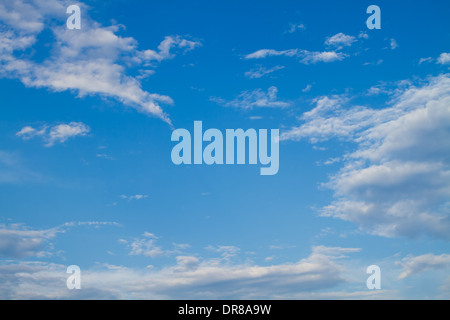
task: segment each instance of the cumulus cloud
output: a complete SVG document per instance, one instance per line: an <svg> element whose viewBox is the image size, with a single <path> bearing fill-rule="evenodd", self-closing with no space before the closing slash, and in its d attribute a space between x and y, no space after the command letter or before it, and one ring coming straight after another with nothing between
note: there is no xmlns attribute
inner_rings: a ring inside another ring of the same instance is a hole
<svg viewBox="0 0 450 320"><path fill-rule="evenodd" d="M72 122L67 124L61 124L49 127L48 125L44 126L39 129L36 129L30 126L26 126L16 133L16 136L20 137L25 140L29 140L36 137L40 137L46 142L46 146L50 147L58 143L63 143L69 139L79 136L86 136L90 131L89 126L79 122Z"/></svg>
<svg viewBox="0 0 450 320"><path fill-rule="evenodd" d="M276 56L282 56L293 57L297 55L298 54L298 50L297 49L293 49L281 51L276 50L272 49L261 49L245 56L245 59L262 59L267 57Z"/></svg>
<svg viewBox="0 0 450 320"><path fill-rule="evenodd" d="M256 89L250 92L248 91L242 92L238 97L231 101L227 101L223 99L219 98L211 98L212 101L222 104L227 107L241 108L243 109L264 108L285 108L290 106L290 103L283 101L278 100L278 90L276 86L272 86L265 92L261 89Z"/></svg>
<svg viewBox="0 0 450 320"><path fill-rule="evenodd" d="M190 51L201 44L178 36L168 36L159 45L157 50L139 50L137 41L133 38L119 36L120 26L116 25L105 27L90 18L87 13L88 9L81 3L83 14L82 30L68 30L65 25L67 2L60 0L42 1L34 0L26 2L22 0L14 1L0 0L0 19L3 25L0 35L0 77L17 78L28 87L47 88L52 91L72 91L80 96L95 95L114 99L143 113L158 117L170 123L168 116L162 110L159 104L173 104L172 99L165 95L150 93L143 89L138 78L128 75L133 68L137 68L141 75L151 73L154 66L152 62L160 62L174 57L173 50ZM53 33L54 41L46 45L51 45L50 55L40 63L34 60L26 52L33 48L38 42L40 35L45 29ZM59 21L56 25L48 21Z"/></svg>
<svg viewBox="0 0 450 320"><path fill-rule="evenodd" d="M400 274L399 279L403 279L422 272L443 269L450 267L450 254L435 255L430 253L431 254L427 254L419 256L411 256L407 257L395 263L403 267L403 272Z"/></svg>
<svg viewBox="0 0 450 320"><path fill-rule="evenodd" d="M445 65L448 64L450 64L450 53L443 53L438 57L437 62L437 63Z"/></svg>
<svg viewBox="0 0 450 320"><path fill-rule="evenodd" d="M450 108L450 77L445 75L429 78L427 83L418 86L410 85L395 92L394 97L387 107L374 109L362 106L349 106L349 100L344 96L321 97L314 100L315 107L301 117L303 124L283 133L280 139L285 140L308 139L312 144L335 138L355 143L357 148L343 157L343 168L324 185L334 191L335 200L329 205L323 208L322 215L338 218L355 223L362 229L374 234L389 237L398 236L417 237L421 235L429 235L449 239L450 231L450 219L448 210L450 193Z"/></svg>
<svg viewBox="0 0 450 320"><path fill-rule="evenodd" d="M296 262L269 266L259 266L251 263L241 264L232 264L228 261L213 259L203 259L193 256L176 256L176 264L159 269L137 269L110 265L82 270L82 290L68 291L66 287L67 274L64 266L52 264L23 262L19 263L1 263L0 268L0 298L5 299L146 299L181 299L187 296L197 299L225 299L231 296L241 299L271 299L282 296L293 297L303 292L306 298L312 290L328 289L346 281L343 274L347 268L339 261L345 258L343 254L355 252L360 249L313 247L311 255Z"/></svg>

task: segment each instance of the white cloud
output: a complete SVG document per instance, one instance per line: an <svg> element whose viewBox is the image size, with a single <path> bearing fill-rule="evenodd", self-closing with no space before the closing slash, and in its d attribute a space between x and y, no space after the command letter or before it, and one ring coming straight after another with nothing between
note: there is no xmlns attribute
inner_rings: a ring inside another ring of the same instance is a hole
<svg viewBox="0 0 450 320"><path fill-rule="evenodd" d="M272 56L282 56L293 57L297 55L298 54L298 50L297 49L293 49L281 51L279 51L272 49L262 49L250 54L249 54L245 56L245 59L260 59Z"/></svg>
<svg viewBox="0 0 450 320"><path fill-rule="evenodd" d="M422 58L419 60L419 64L421 64L425 62L429 62L433 61L433 58L432 57L428 57L426 58Z"/></svg>
<svg viewBox="0 0 450 320"><path fill-rule="evenodd" d="M47 229L32 229L20 224L16 224L6 225L0 224L0 257L19 259L30 257L41 257L48 256L53 254L53 249L51 241L60 233L65 233L68 228L79 226L85 226L97 228L103 226L120 226L116 223L110 222L86 221L88 222L74 222L66 223L56 227Z"/></svg>
<svg viewBox="0 0 450 320"><path fill-rule="evenodd" d="M160 247L155 244L155 240L151 239L152 240L144 239L135 239L134 241L130 243L129 248L130 246L130 253L128 254L138 256L140 255L153 258L160 256L164 254L164 252L161 247Z"/></svg>
<svg viewBox="0 0 450 320"><path fill-rule="evenodd" d="M394 49L398 48L398 44L396 40L392 38L391 40L390 38L390 47L392 50L396 50Z"/></svg>
<svg viewBox="0 0 450 320"><path fill-rule="evenodd" d="M172 99L167 96L148 92L143 89L138 79L127 74L134 67L138 68L141 75L151 73L152 61L159 62L174 56L171 50L179 49L185 52L198 47L200 43L177 36L166 37L160 44L157 51L149 50L141 51L137 49L138 43L134 38L117 36L120 26L104 27L88 17L88 9L81 3L83 14L83 29L75 31L53 26L47 22L55 19L63 24L66 18L65 12L66 4L63 0L53 0L45 2L38 0L26 1L18 0L13 2L6 0L0 0L1 11L0 18L4 25L0 34L0 77L17 78L29 87L47 88L53 91L73 91L80 96L95 95L112 98L143 113L156 116L170 123L168 116L162 110L160 104L173 104ZM32 48L37 43L39 36L47 27L53 33L55 40L51 45L50 56L38 63L30 57L26 57L21 53Z"/></svg>
<svg viewBox="0 0 450 320"><path fill-rule="evenodd" d="M270 49L262 49L250 54L245 57L245 59L260 59L272 56L281 56L294 57L298 58L300 62L307 65L310 64L314 64L319 62L323 62L327 63L336 61L340 61L346 58L348 55L340 52L330 51L316 52L318 51L313 52L306 50L293 49L281 51Z"/></svg>
<svg viewBox="0 0 450 320"><path fill-rule="evenodd" d="M125 195L121 195L120 198L126 200L131 201L136 200L140 200L145 199L149 197L148 195L136 194L138 195L133 195L129 196Z"/></svg>
<svg viewBox="0 0 450 320"><path fill-rule="evenodd" d="M158 47L158 51L150 50L146 50L140 53L139 55L143 60L148 61L157 60L155 61L161 62L161 61L174 58L174 55L170 51L175 48L184 49L184 52L190 51L201 46L200 42L184 39L179 36L171 37L173 36L167 36L160 44Z"/></svg>
<svg viewBox="0 0 450 320"><path fill-rule="evenodd" d="M358 38L367 39L369 39L369 36L367 32L365 32L361 31L358 36Z"/></svg>
<svg viewBox="0 0 450 320"><path fill-rule="evenodd" d="M245 76L251 79L255 79L260 78L266 75L285 68L284 66L276 66L272 68L268 69L264 67L260 66L258 68L250 70L245 73Z"/></svg>
<svg viewBox="0 0 450 320"><path fill-rule="evenodd" d="M23 127L20 131L16 133L16 136L20 137L25 140L31 139L35 137L40 137L45 141L46 146L50 147L58 143L63 143L69 139L74 137L81 136L86 136L90 132L90 128L86 125L82 123L76 122L72 122L67 124L61 124L50 127L46 125L39 129L34 128L29 126Z"/></svg>
<svg viewBox="0 0 450 320"><path fill-rule="evenodd" d="M442 53L437 60L437 63L445 65L446 64L450 64L450 53Z"/></svg>
<svg viewBox="0 0 450 320"><path fill-rule="evenodd" d="M230 107L246 109L261 108L285 108L290 106L290 103L278 100L277 93L278 95L278 90L275 86L271 86L266 93L261 89L256 89L251 92L246 91L241 93L237 98L231 101L226 101L222 99L218 98L211 98L212 101L225 105L226 107Z"/></svg>
<svg viewBox="0 0 450 320"><path fill-rule="evenodd" d="M326 39L325 44L329 46L332 46L337 48L341 48L346 46L350 46L356 41L357 41L355 37L343 34L344 33L339 33L335 35Z"/></svg>
<svg viewBox="0 0 450 320"><path fill-rule="evenodd" d="M259 266L248 262L244 264L232 264L228 261L213 259L202 259L198 257L181 255L176 257L176 264L159 269L152 268L138 269L110 265L82 270L82 290L70 291L66 289L66 267L61 265L25 262L19 263L1 263L0 268L0 298L5 299L146 299L182 299L188 296L194 299L222 299L232 296L238 299L272 299L278 297L293 297L302 293L307 297L312 295L311 291L332 288L346 281L344 276L345 266L338 261L345 258L344 254L359 251L355 249L315 247L309 256L297 262L268 266Z"/></svg>
<svg viewBox="0 0 450 320"><path fill-rule="evenodd" d="M305 50L301 52L303 57L300 61L300 62L308 65L309 64L314 64L320 62L328 63L336 61L340 61L346 58L348 55L338 52L333 51L315 52L310 52Z"/></svg>
<svg viewBox="0 0 450 320"><path fill-rule="evenodd" d="M305 93L309 92L312 88L312 86L313 85L309 84L303 89L302 88L302 92Z"/></svg>
<svg viewBox="0 0 450 320"><path fill-rule="evenodd" d="M450 193L450 142L448 138L450 133L450 78L447 74L429 79L428 83L417 87L410 84L406 87L394 90L395 94L390 106L376 109L360 106L348 106L348 99L342 96L322 97L314 100L316 107L302 116L303 125L282 133L281 140L309 139L312 144L335 138L356 143L356 150L343 156L343 168L324 185L334 190L335 199L330 205L323 208L322 214L352 222L367 232L388 237L398 236L417 237L421 235L429 235L449 239L450 231L450 218L448 209Z"/></svg>
<svg viewBox="0 0 450 320"><path fill-rule="evenodd" d="M290 23L289 25L289 29L286 31L284 32L290 34L294 33L299 30L304 30L307 28L302 24Z"/></svg>
<svg viewBox="0 0 450 320"><path fill-rule="evenodd" d="M435 255L430 253L431 254L427 254L419 256L408 256L395 264L399 265L403 267L403 272L400 274L399 279L403 279L422 272L443 269L450 268L450 254Z"/></svg>

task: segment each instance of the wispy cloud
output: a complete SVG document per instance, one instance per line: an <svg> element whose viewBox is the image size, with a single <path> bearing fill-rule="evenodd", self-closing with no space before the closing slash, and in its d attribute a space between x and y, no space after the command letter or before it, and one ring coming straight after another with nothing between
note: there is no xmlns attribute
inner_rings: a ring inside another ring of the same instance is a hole
<svg viewBox="0 0 450 320"><path fill-rule="evenodd" d="M271 49L262 49L250 54L249 54L244 58L249 59L261 59L273 56L279 56L294 57L298 58L300 62L307 65L310 64L314 64L319 62L323 62L327 63L336 61L340 61L349 56L341 52L329 51L318 52L316 51L312 52L307 50L291 49L289 50L279 51Z"/></svg>
<svg viewBox="0 0 450 320"><path fill-rule="evenodd" d="M300 30L305 30L306 28L304 24L298 23L290 23L289 26L289 28L283 33L288 34L292 34Z"/></svg>
<svg viewBox="0 0 450 320"><path fill-rule="evenodd" d="M51 126L45 125L38 129L36 129L30 126L26 126L16 133L16 136L20 137L25 140L29 140L36 137L41 137L44 141L46 146L49 147L53 146L58 143L62 143L66 142L69 138L73 138L79 136L86 136L90 131L89 126L79 122L72 122L67 124L62 124Z"/></svg>
<svg viewBox="0 0 450 320"><path fill-rule="evenodd" d="M250 70L245 73L245 76L251 79L255 79L260 78L264 76L279 70L281 70L285 68L284 66L276 66L272 68L268 69L264 67L260 66L258 68Z"/></svg>
<svg viewBox="0 0 450 320"><path fill-rule="evenodd" d="M248 91L242 92L238 97L231 101L227 101L223 99L219 98L211 98L212 101L222 104L227 107L241 108L250 110L254 108L285 108L290 106L290 103L278 100L278 90L275 86L271 86L265 93L262 89L256 89L250 92Z"/></svg>
<svg viewBox="0 0 450 320"><path fill-rule="evenodd" d="M245 59L262 59L267 57L276 56L283 56L292 57L297 56L298 52L298 49L293 49L281 51L276 50L272 49L261 49L245 56Z"/></svg>
<svg viewBox="0 0 450 320"><path fill-rule="evenodd" d="M120 198L126 200L131 201L136 200L140 200L145 199L149 197L148 195L138 194L136 195L131 195L129 196L125 195L121 195Z"/></svg>

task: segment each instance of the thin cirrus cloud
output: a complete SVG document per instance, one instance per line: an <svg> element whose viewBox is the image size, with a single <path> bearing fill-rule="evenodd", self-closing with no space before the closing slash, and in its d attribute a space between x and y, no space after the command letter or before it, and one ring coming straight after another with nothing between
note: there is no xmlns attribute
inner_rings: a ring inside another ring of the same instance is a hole
<svg viewBox="0 0 450 320"><path fill-rule="evenodd" d="M409 85L394 91L390 107L375 109L362 106L349 106L349 98L344 96L321 97L314 100L315 107L311 111L304 113L301 119L303 124L282 133L280 140L296 140L307 139L314 145L334 138L355 143L356 149L344 155L343 167L324 185L334 191L334 201L329 205L322 208L322 215L341 219L355 223L361 229L373 234L387 237L402 236L413 238L426 235L450 240L450 217L447 208L450 195L450 143L448 139L450 134L450 78L447 74L429 78L427 83L420 86Z"/></svg>
<svg viewBox="0 0 450 320"><path fill-rule="evenodd" d="M139 79L153 73L155 64L174 57L176 52L186 52L201 46L200 42L194 41L178 36L167 36L159 45L157 50L137 50L138 44L134 38L117 36L120 26L116 25L104 27L87 16L87 7L80 3L83 11L83 24L81 30L69 30L65 27L66 11L66 1L54 0L47 2L35 0L25 2L21 0L14 1L0 0L0 19L5 27L0 32L0 62L1 60L0 77L16 78L28 87L45 88L57 92L69 90L75 92L78 96L95 95L114 99L145 114L156 116L170 123L168 115L164 112L159 104L173 104L173 100L168 96L155 93L149 93L143 89ZM53 34L55 39L51 46L50 56L42 62L37 62L23 55L25 51L34 48L41 33L49 29ZM137 68L142 76L136 77L128 75L131 68ZM61 22L57 25L48 22L56 20Z"/></svg>
<svg viewBox="0 0 450 320"><path fill-rule="evenodd" d="M257 68L250 70L245 73L245 76L251 79L256 79L264 77L264 76L283 69L286 67L282 66L279 66L279 65L272 68L267 69L267 68L260 66Z"/></svg>
<svg viewBox="0 0 450 320"><path fill-rule="evenodd" d="M256 89L252 91L245 91L240 94L234 99L230 101L227 101L221 98L213 97L212 96L211 101L224 105L225 107L229 107L245 109L250 110L256 108L286 108L290 106L289 102L282 101L278 99L278 90L276 86L271 86L266 92L261 89Z"/></svg>
<svg viewBox="0 0 450 320"><path fill-rule="evenodd" d="M70 138L86 136L90 131L90 127L82 123L78 122L72 122L67 124L62 124L51 126L46 125L38 129L28 126L21 129L16 135L24 140L29 140L38 137L42 139L47 147L51 147L58 143L62 143L66 142Z"/></svg>

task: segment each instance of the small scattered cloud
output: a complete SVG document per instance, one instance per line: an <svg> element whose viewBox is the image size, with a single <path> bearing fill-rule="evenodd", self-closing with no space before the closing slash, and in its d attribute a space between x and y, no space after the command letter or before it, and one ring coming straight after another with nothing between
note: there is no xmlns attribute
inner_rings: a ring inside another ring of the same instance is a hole
<svg viewBox="0 0 450 320"><path fill-rule="evenodd" d="M120 198L128 201L132 201L141 200L145 199L149 197L148 195L138 194L136 195L131 195L129 196L125 195L121 195Z"/></svg>
<svg viewBox="0 0 450 320"><path fill-rule="evenodd" d="M307 93L307 92L311 91L312 87L312 86L313 85L309 84L303 89L302 90L303 93Z"/></svg>
<svg viewBox="0 0 450 320"><path fill-rule="evenodd" d="M358 38L367 39L369 39L369 36L367 32L361 31L358 36Z"/></svg>
<svg viewBox="0 0 450 320"><path fill-rule="evenodd" d="M300 30L305 30L306 28L304 24L298 23L290 23L289 26L289 28L283 33L288 34L292 34Z"/></svg>
<svg viewBox="0 0 450 320"><path fill-rule="evenodd" d="M297 55L298 54L298 50L297 49L293 49L281 51L276 50L272 49L262 49L245 56L245 59L262 59L267 57L276 56L282 56L293 57Z"/></svg>
<svg viewBox="0 0 450 320"><path fill-rule="evenodd" d="M91 131L90 127L80 122L72 122L67 124L62 124L51 126L45 125L38 129L36 129L30 126L26 126L16 133L16 135L24 140L29 140L36 137L39 137L43 139L45 143L45 146L49 147L53 146L58 143L65 143L68 139L80 136L82 137L87 135Z"/></svg>
<svg viewBox="0 0 450 320"><path fill-rule="evenodd" d="M399 47L399 46L396 40L392 38L391 40L390 38L390 47L393 51L394 50Z"/></svg>

